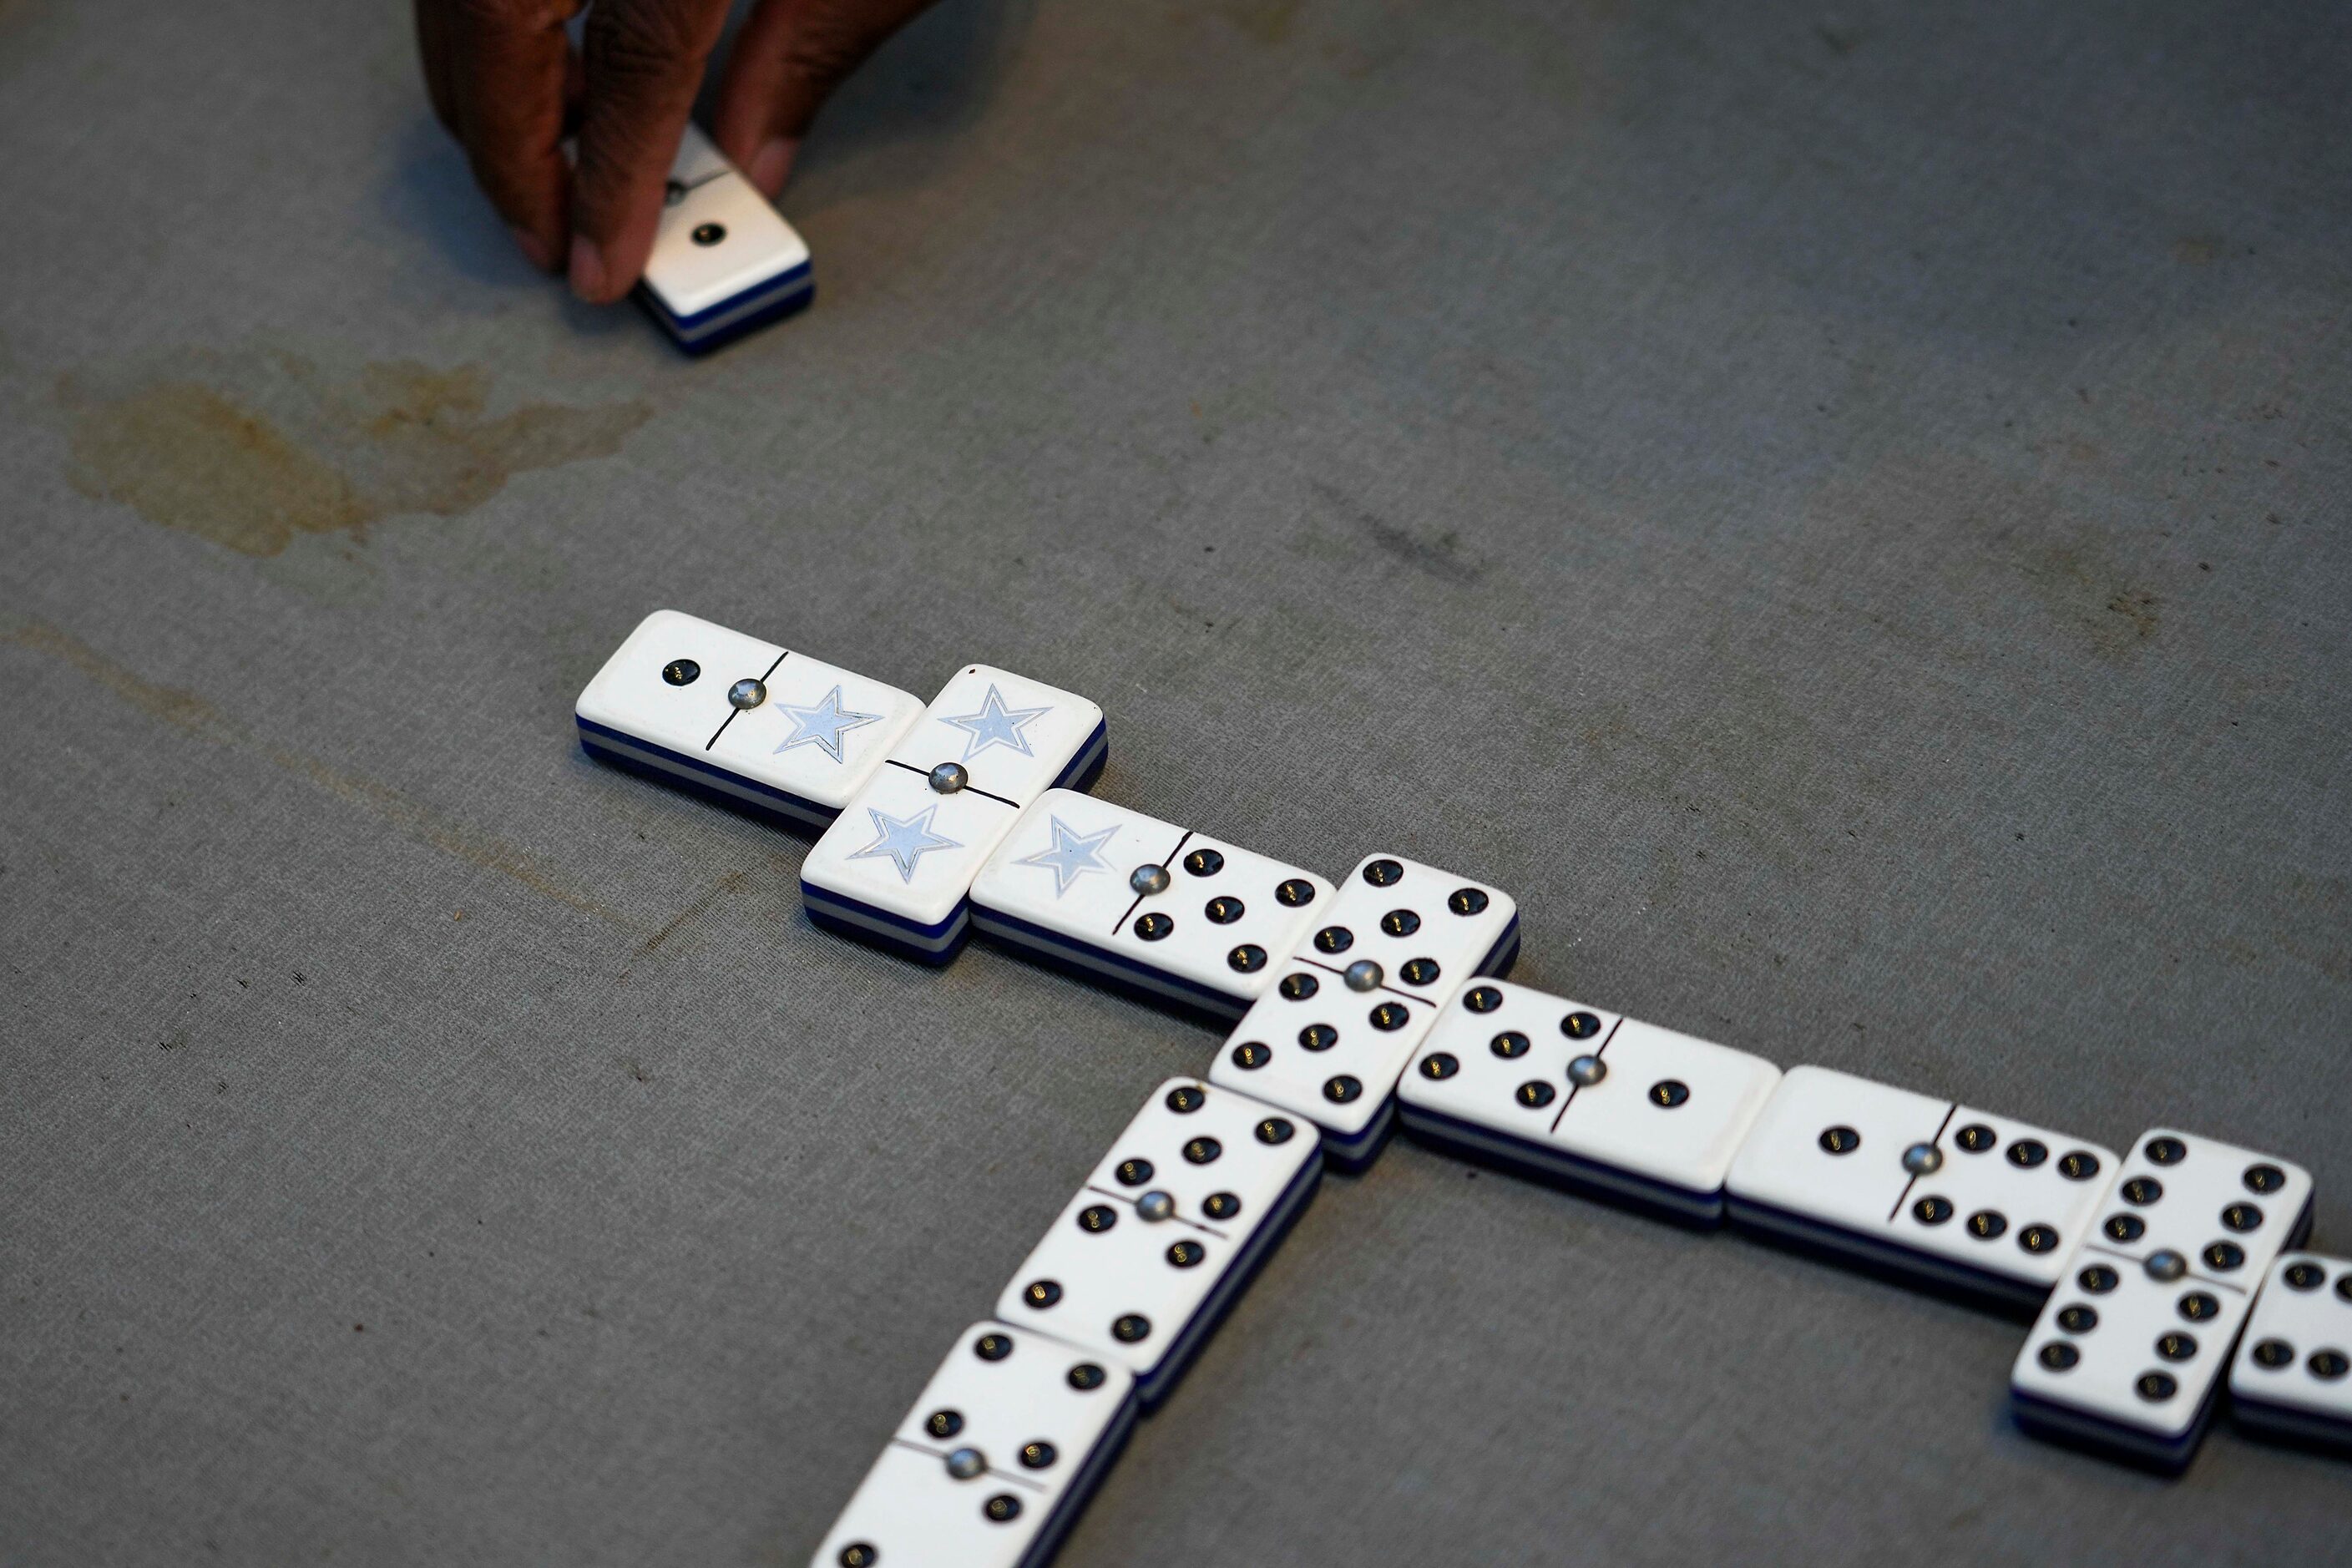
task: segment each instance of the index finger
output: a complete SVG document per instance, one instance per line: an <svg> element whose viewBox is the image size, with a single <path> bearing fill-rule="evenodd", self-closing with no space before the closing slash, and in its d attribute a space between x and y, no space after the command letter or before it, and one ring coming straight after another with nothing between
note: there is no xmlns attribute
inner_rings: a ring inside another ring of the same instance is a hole
<svg viewBox="0 0 2352 1568"><path fill-rule="evenodd" d="M551 269L565 251L568 170L562 151L568 45L564 27L574 0L418 0L415 10L420 48L436 108L466 153L475 178L533 262Z"/></svg>
<svg viewBox="0 0 2352 1568"><path fill-rule="evenodd" d="M572 236L569 267L572 288L582 299L600 303L618 299L636 281L650 251L668 175L708 58L727 16L727 0L602 0L590 11L584 37L586 94L579 131L572 200Z"/></svg>

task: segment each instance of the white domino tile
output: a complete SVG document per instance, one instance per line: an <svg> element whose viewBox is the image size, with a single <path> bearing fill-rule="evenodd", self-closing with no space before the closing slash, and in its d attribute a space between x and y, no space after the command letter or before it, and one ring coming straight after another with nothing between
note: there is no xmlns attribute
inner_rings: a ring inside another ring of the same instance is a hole
<svg viewBox="0 0 2352 1568"><path fill-rule="evenodd" d="M1315 874L1137 811L1073 791L1055 789L1031 805L972 881L973 922L986 934L1109 983L1213 1013L1237 1015L1273 984L1278 959L1298 942L1332 900L1332 884Z"/></svg>
<svg viewBox="0 0 2352 1568"><path fill-rule="evenodd" d="M2058 1280L2072 1248L2087 1235L2118 1169L2117 1154L2095 1143L1954 1102L1817 1067L1797 1067L1784 1076L1734 1161L1727 1180L1731 1213L1743 1223L2028 1310L2038 1305Z"/></svg>
<svg viewBox="0 0 2352 1568"><path fill-rule="evenodd" d="M2231 1347L2248 1315L2250 1281L2221 1281L2186 1268L2178 1253L2161 1252L2153 1266L2088 1244L2069 1258L2070 1276L2053 1295L2011 1371L2012 1405L2022 1425L2044 1436L2096 1447L2168 1471L2186 1465L2210 1419L2214 1396L2227 1373Z"/></svg>
<svg viewBox="0 0 2352 1568"><path fill-rule="evenodd" d="M1780 1080L1780 1068L1759 1058L1505 981L1483 980L1465 985L1444 1008L1399 1085L1400 1113L1414 1134L1709 1225L1723 1215L1725 1176L1749 1128Z"/></svg>
<svg viewBox="0 0 2352 1568"><path fill-rule="evenodd" d="M639 293L667 330L690 352L710 346L805 301L814 285L809 249L800 236L696 126L687 126L667 182L666 196Z"/></svg>
<svg viewBox="0 0 2352 1568"><path fill-rule="evenodd" d="M1312 1128L1240 1094L1180 1078L1158 1088L1007 1284L997 1314L1007 1322L1053 1334L1119 1361L1133 1372L1147 1406L1162 1398L1215 1322L1309 1196L1322 1166Z"/></svg>
<svg viewBox="0 0 2352 1568"><path fill-rule="evenodd" d="M1258 1097L1318 1123L1329 1158L1343 1168L1359 1168L1376 1155L1393 1119L1397 1079L1447 999L1465 979L1506 971L1517 952L1517 904L1500 889L1396 856L1375 853L1352 869L1291 956L1276 964L1276 975L1219 1051L1210 1071L1212 1081Z"/></svg>
<svg viewBox="0 0 2352 1568"><path fill-rule="evenodd" d="M2228 1382L2235 1416L2241 1426L2272 1436L2352 1450L2352 1260L2298 1251L2280 1257L2257 1297Z"/></svg>
<svg viewBox="0 0 2352 1568"><path fill-rule="evenodd" d="M1003 1323L982 1322L964 1332L923 1391L811 1560L811 1568L1033 1568L1048 1558L1122 1444L1137 1411L1132 1376L1117 1362Z"/></svg>
<svg viewBox="0 0 2352 1568"><path fill-rule="evenodd" d="M1082 697L1001 669L975 664L955 676L894 745L885 761L805 858L800 879L811 919L935 963L951 957L966 933L971 882L1030 805L1051 788L1087 782L1098 773L1108 746L1100 708Z"/></svg>
<svg viewBox="0 0 2352 1568"><path fill-rule="evenodd" d="M2161 1127L2143 1135L2121 1166L2095 1227L2067 1258L2061 1285L2047 1300L2011 1372L2012 1407L2021 1426L2042 1436L2098 1448L2164 1470L2178 1470L2191 1459L2228 1375L2233 1346L2266 1271L2281 1252L2298 1244L2309 1225L2309 1173L2276 1157Z"/></svg>
<svg viewBox="0 0 2352 1568"><path fill-rule="evenodd" d="M910 694L814 658L667 608L647 615L598 671L577 699L574 719L583 748L597 757L659 773L803 825L824 827L873 775L921 714L923 705Z"/></svg>

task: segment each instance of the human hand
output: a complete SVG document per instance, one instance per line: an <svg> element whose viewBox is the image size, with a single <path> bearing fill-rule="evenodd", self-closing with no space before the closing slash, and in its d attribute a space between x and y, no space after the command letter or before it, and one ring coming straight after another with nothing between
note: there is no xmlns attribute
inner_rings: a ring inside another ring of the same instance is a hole
<svg viewBox="0 0 2352 1568"><path fill-rule="evenodd" d="M572 49L565 26L585 0L415 0L425 81L437 116L465 149L476 179L533 264L550 272L563 268L577 296L597 304L621 299L637 280L652 245L671 161L729 11L728 0L599 0L588 10L582 49ZM714 139L771 199L782 188L807 128L828 96L886 38L927 6L930 0L757 0L726 65ZM566 134L576 134L576 163L568 164L562 147Z"/></svg>

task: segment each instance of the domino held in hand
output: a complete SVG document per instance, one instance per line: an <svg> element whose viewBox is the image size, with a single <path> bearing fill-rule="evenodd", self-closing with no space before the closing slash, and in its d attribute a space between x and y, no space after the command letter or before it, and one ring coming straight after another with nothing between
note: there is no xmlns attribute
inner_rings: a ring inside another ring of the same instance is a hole
<svg viewBox="0 0 2352 1568"><path fill-rule="evenodd" d="M1094 978L1228 1017L1239 1014L1275 980L1276 961L1297 942L1333 894L1330 882L1309 872L1110 803L1066 790L1051 790L1030 807L973 881L972 922L980 931Z"/></svg>
<svg viewBox="0 0 2352 1568"><path fill-rule="evenodd" d="M1126 1439L1137 1412L1132 1376L1119 1363L1017 1329L985 1321L965 1331L924 1390L812 1559L810 1568L1035 1568L1049 1559Z"/></svg>
<svg viewBox="0 0 2352 1568"><path fill-rule="evenodd" d="M827 826L921 714L920 701L902 690L677 611L657 610L643 619L582 691L574 709L580 743L590 756L762 811L803 827Z"/></svg>
<svg viewBox="0 0 2352 1568"><path fill-rule="evenodd" d="M700 354L801 310L814 298L814 280L808 247L754 185L689 121L685 131L667 184L665 204L636 295L687 353Z"/></svg>

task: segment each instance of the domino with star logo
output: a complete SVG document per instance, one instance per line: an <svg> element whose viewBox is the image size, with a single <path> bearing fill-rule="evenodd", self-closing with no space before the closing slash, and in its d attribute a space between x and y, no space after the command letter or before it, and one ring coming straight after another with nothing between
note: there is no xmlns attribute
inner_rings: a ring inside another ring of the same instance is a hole
<svg viewBox="0 0 2352 1568"><path fill-rule="evenodd" d="M1032 805L976 877L971 890L973 926L985 935L1118 988L1228 1018L1238 1017L1274 981L1280 959L1300 943L1334 891L1331 882L1310 872L1111 803L1066 790L1053 790Z"/></svg>
<svg viewBox="0 0 2352 1568"><path fill-rule="evenodd" d="M992 667L972 664L955 676L906 732L808 854L800 877L804 906L813 922L928 963L945 963L959 951L971 923L970 893L974 879L1030 805L1049 790L1082 790L1099 775L1108 750L1102 710L1080 696Z"/></svg>
<svg viewBox="0 0 2352 1568"><path fill-rule="evenodd" d="M754 810L803 829L825 827L883 764L885 757L922 715L920 701L908 693L810 657L674 610L648 614L593 678L574 705L577 737L588 756Z"/></svg>

